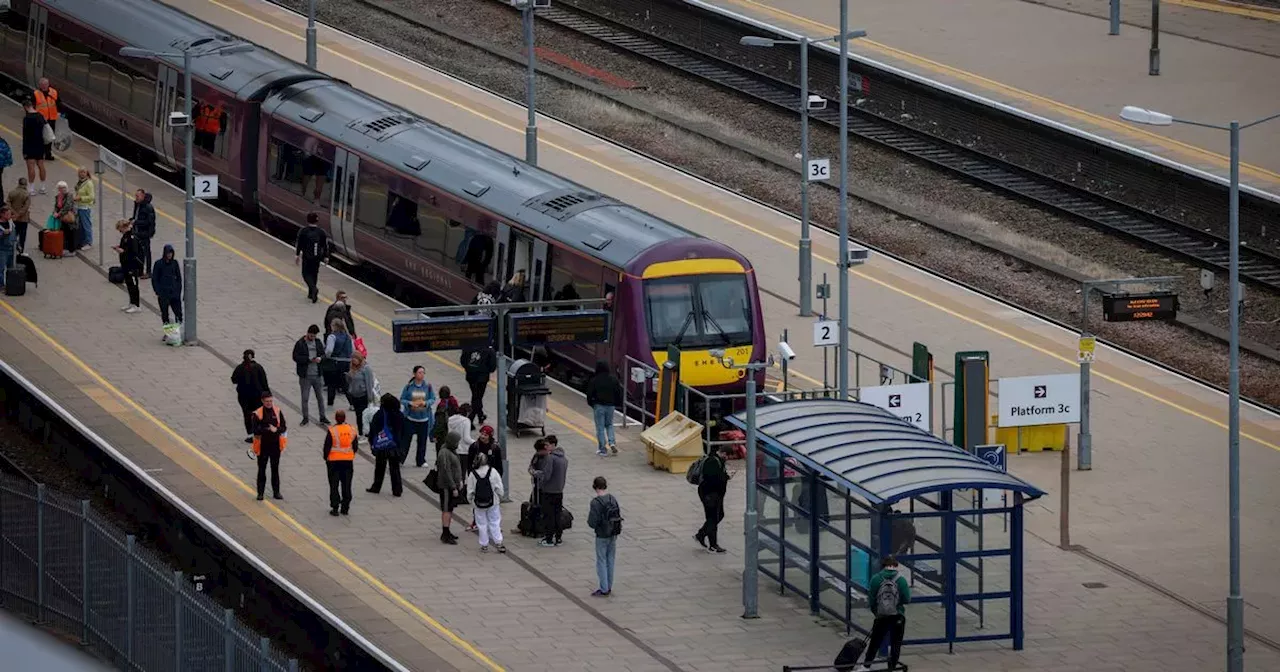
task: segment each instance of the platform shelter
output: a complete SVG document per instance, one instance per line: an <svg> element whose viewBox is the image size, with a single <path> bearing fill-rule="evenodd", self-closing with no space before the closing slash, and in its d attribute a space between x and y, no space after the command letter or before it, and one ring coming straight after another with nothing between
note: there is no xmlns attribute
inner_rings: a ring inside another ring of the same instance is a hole
<svg viewBox="0 0 1280 672"><path fill-rule="evenodd" d="M774 580L780 593L792 591L808 601L811 611L838 619L851 630L868 633L873 620L868 604L867 584L883 556L896 555L911 586L912 600L908 610L907 644L946 644L990 640L1011 640L1015 650L1023 647L1023 505L1045 493L1032 485L876 407L858 402L820 399L782 402L761 407L757 412L760 572ZM745 412L726 418L730 425L746 428Z"/></svg>

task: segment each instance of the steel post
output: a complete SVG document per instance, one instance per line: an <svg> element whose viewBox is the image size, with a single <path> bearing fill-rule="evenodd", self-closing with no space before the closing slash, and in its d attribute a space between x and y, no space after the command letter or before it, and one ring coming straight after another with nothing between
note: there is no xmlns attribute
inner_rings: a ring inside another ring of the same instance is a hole
<svg viewBox="0 0 1280 672"><path fill-rule="evenodd" d="M82 604L81 645L88 645L89 639L89 615L90 611L89 586L89 574L88 570L89 560L89 553L88 544L90 528L89 518L90 500L81 500L80 512L82 521L81 529L82 543L81 594Z"/></svg>
<svg viewBox="0 0 1280 672"><path fill-rule="evenodd" d="M317 48L316 25L316 6L317 0L310 0L308 4L307 26L305 31L306 43L306 62L307 66L313 69L317 69Z"/></svg>
<svg viewBox="0 0 1280 672"><path fill-rule="evenodd" d="M1080 365L1080 411L1081 415L1078 442L1078 460L1077 469L1082 470L1091 470L1090 396L1091 388L1091 363L1083 361ZM1082 320L1080 332L1081 337L1088 337L1088 306L1091 287L1089 283L1085 283L1082 289Z"/></svg>
<svg viewBox="0 0 1280 672"><path fill-rule="evenodd" d="M234 672L235 668L235 659L234 614L232 609L224 609L223 629L224 631L224 666L225 672Z"/></svg>
<svg viewBox="0 0 1280 672"><path fill-rule="evenodd" d="M497 375L496 424L495 439L502 455L503 465L502 477L504 489L503 501L510 501L510 462L506 439L507 429L506 409L508 392L507 387L508 369L505 344L505 326L507 311L499 306L496 310L497 328L497 339L496 348L498 356Z"/></svg>
<svg viewBox="0 0 1280 672"><path fill-rule="evenodd" d="M1240 578L1240 388L1239 347L1241 314L1239 272L1239 169L1240 158L1239 139L1240 123L1232 120L1229 127L1230 136L1229 244L1230 248L1229 285L1229 312L1230 328L1229 351L1229 410L1228 421L1229 443L1229 594L1227 598L1227 672L1243 672L1243 649L1244 617Z"/></svg>
<svg viewBox="0 0 1280 672"><path fill-rule="evenodd" d="M840 90L839 94L839 130L840 178L838 216L838 230L839 242L836 263L839 274L839 338L837 356L837 384L841 399L848 399L848 378L849 368L848 353L849 343L848 332L850 307L849 302L848 253L849 248L848 195L848 41L848 0L840 0L840 29L838 37L840 44L839 83Z"/></svg>
<svg viewBox="0 0 1280 672"><path fill-rule="evenodd" d="M136 601L136 595L134 573L134 564L136 539L134 535L128 535L126 539L127 562L126 570L126 660L130 663L134 663L134 644Z"/></svg>
<svg viewBox="0 0 1280 672"><path fill-rule="evenodd" d="M1109 35L1118 35L1120 31L1120 0L1110 0L1109 27Z"/></svg>
<svg viewBox="0 0 1280 672"><path fill-rule="evenodd" d="M183 608L182 599L182 571L173 571L174 606L174 634L175 638L174 657L175 670L184 670L182 643L183 638L182 615Z"/></svg>
<svg viewBox="0 0 1280 672"><path fill-rule="evenodd" d="M185 129L185 180L186 184L185 207L185 225L186 237L184 267L184 293L183 302L184 310L183 331L185 344L192 345L197 344L197 307L195 235L194 208L194 177L193 156L194 128L192 90L192 70L191 53L189 49L183 49L184 78L184 110L187 121Z"/></svg>
<svg viewBox="0 0 1280 672"><path fill-rule="evenodd" d="M98 259L100 268L105 267L105 254L104 250L106 246L107 236L105 224L103 198L104 200L102 161L96 161L95 164L99 169L97 175L97 190L96 195L98 227L102 236L98 246Z"/></svg>
<svg viewBox="0 0 1280 672"><path fill-rule="evenodd" d="M526 140L526 162L531 165L537 166L537 148L538 150L536 119L536 89L535 85L536 69L536 59L534 29L534 0L526 0L523 12L525 42L527 55L526 96L527 115Z"/></svg>
<svg viewBox="0 0 1280 672"><path fill-rule="evenodd" d="M37 623L45 623L44 612L45 601L44 597L45 575L44 550L44 516L45 488L44 484L37 484L37 528L36 532L37 550Z"/></svg>
<svg viewBox="0 0 1280 672"><path fill-rule="evenodd" d="M747 445L746 464L747 481L746 486L746 503L744 513L744 537L743 603L744 609L743 618L750 619L758 618L758 549L759 537L758 530L756 461L757 457L756 436L756 396L755 367L748 365L746 369L747 378L746 387L746 413L747 423L745 440Z"/></svg>
<svg viewBox="0 0 1280 672"><path fill-rule="evenodd" d="M1151 43L1149 51L1149 75L1156 76L1160 75L1159 23L1160 0L1152 0L1151 15Z"/></svg>
<svg viewBox="0 0 1280 672"><path fill-rule="evenodd" d="M270 663L270 639L264 636L260 638L259 653L260 659L259 663L261 672L270 672L271 668Z"/></svg>
<svg viewBox="0 0 1280 672"><path fill-rule="evenodd" d="M810 236L808 185L810 177L808 172L809 150L808 132L809 128L808 99L809 95L808 72L808 55L810 48L810 40L806 35L800 38L800 90L801 142L801 233L799 245L800 316L805 317L812 315L812 290L811 286L812 272L812 242Z"/></svg>

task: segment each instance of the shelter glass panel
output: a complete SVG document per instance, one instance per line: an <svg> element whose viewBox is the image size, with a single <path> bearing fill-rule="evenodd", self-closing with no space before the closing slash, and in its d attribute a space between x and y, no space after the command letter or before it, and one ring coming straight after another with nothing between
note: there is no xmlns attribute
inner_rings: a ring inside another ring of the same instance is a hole
<svg viewBox="0 0 1280 672"><path fill-rule="evenodd" d="M956 633L958 637L993 636L999 635L1010 636L1010 598L991 598L987 599L964 601L957 606L956 623Z"/></svg>
<svg viewBox="0 0 1280 672"><path fill-rule="evenodd" d="M956 533L956 552L1001 550L1007 552L1010 548L1010 513L986 513L984 514L959 514Z"/></svg>

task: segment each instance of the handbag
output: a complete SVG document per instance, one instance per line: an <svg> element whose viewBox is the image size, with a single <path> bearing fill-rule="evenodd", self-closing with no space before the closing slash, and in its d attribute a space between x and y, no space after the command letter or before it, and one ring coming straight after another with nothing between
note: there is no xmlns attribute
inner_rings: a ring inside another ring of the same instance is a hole
<svg viewBox="0 0 1280 672"><path fill-rule="evenodd" d="M66 225L69 230L73 230L78 226L78 221L74 212L65 212L58 216L58 218L62 223Z"/></svg>
<svg viewBox="0 0 1280 672"><path fill-rule="evenodd" d="M368 351L363 338L358 336L353 339L353 349L367 359L368 356Z"/></svg>
<svg viewBox="0 0 1280 672"><path fill-rule="evenodd" d="M437 470L433 468L428 473L423 482L424 485L432 492L439 495L441 492L439 484L438 474Z"/></svg>
<svg viewBox="0 0 1280 672"><path fill-rule="evenodd" d="M47 122L43 126L42 134L43 144L50 145L54 143L57 138L55 131Z"/></svg>

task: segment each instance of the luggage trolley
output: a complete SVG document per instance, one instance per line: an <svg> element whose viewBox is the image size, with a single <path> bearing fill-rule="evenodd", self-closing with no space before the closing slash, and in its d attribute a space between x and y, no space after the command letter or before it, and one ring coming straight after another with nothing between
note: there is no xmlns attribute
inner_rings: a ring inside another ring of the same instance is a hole
<svg viewBox="0 0 1280 672"><path fill-rule="evenodd" d="M545 437L545 430L548 398L551 393L550 389L546 384L546 375L538 365L528 359L518 359L513 361L508 369L509 381L506 414L508 429L518 437L525 431L537 430Z"/></svg>

